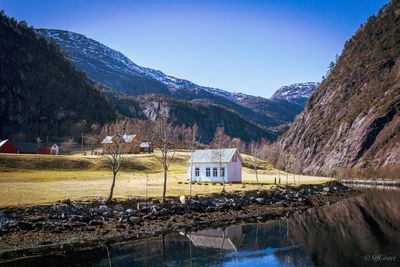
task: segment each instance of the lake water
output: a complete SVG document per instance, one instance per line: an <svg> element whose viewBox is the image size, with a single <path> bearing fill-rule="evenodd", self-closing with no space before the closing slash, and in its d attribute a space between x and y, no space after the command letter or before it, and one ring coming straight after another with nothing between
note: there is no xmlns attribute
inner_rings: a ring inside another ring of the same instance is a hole
<svg viewBox="0 0 400 267"><path fill-rule="evenodd" d="M209 266L249 266L253 267L262 266L400 266L400 190L378 190L365 190L362 195L352 198L343 200L334 204L315 209L310 209L303 213L294 215L287 219L274 220L264 223L255 224L235 225L222 229L210 229L186 234L172 233L163 237L117 244L95 251L85 252L66 258L43 258L28 264L39 266L49 265L60 266Z"/></svg>

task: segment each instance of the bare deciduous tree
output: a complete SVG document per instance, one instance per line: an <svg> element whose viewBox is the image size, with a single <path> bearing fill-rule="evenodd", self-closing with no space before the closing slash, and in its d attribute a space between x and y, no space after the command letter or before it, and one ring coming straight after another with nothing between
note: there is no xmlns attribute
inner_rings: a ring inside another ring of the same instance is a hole
<svg viewBox="0 0 400 267"><path fill-rule="evenodd" d="M244 152L246 147L246 143L244 142L239 138L233 138L230 142L229 147L236 148L240 151Z"/></svg>
<svg viewBox="0 0 400 267"><path fill-rule="evenodd" d="M39 150L41 147L43 142L41 138L39 137L36 138L37 146L37 151L39 154Z"/></svg>
<svg viewBox="0 0 400 267"><path fill-rule="evenodd" d="M126 148L126 145L124 137L125 134L130 134L132 129L129 129L128 120L123 120L121 121L117 121L113 123L104 126L103 131L104 134L111 137L111 140L106 140L102 143L104 152L108 159L111 166L112 174L112 182L109 195L107 201L107 202L111 202L112 200L114 188L115 186L117 173L119 172L121 166L121 162L123 158L123 154Z"/></svg>
<svg viewBox="0 0 400 267"><path fill-rule="evenodd" d="M81 136L80 145L81 143L81 152L83 152L84 148L84 132L86 132L88 127L88 124L86 120L84 119L74 125L74 129L73 131L80 134Z"/></svg>
<svg viewBox="0 0 400 267"><path fill-rule="evenodd" d="M160 150L160 155L154 154L156 158L160 161L164 174L162 204L165 205L166 190L167 186L168 173L171 161L172 161L175 155L175 149L177 145L179 136L178 128L174 127L172 122L167 121L167 114L159 116L154 122L153 125L152 144Z"/></svg>
<svg viewBox="0 0 400 267"><path fill-rule="evenodd" d="M260 149L260 157L268 164L278 167L278 163L280 156L280 149L279 147L275 145L270 143L264 139L260 142L261 151Z"/></svg>
<svg viewBox="0 0 400 267"><path fill-rule="evenodd" d="M218 127L215 132L214 138L213 139L211 143L211 147L214 149L212 153L213 160L218 163L219 169L220 173L221 171L223 162L224 152L224 148L225 148L229 145L230 141L230 137L226 135L223 127ZM225 187L225 175L221 176L222 180L222 192L226 192Z"/></svg>
<svg viewBox="0 0 400 267"><path fill-rule="evenodd" d="M192 187L193 177L192 179L193 171L193 152L197 145L197 139L198 127L195 123L192 127L184 129L183 135L184 137L184 141L189 152L189 156L191 161L190 164L190 173L189 192L189 199L191 198L192 192Z"/></svg>
<svg viewBox="0 0 400 267"><path fill-rule="evenodd" d="M231 142L231 138L227 135L225 133L225 129L222 127L217 127L212 141L211 144L212 147L226 147L230 146Z"/></svg>
<svg viewBox="0 0 400 267"><path fill-rule="evenodd" d="M251 164L255 172L256 179L256 183L259 184L258 174L258 170L261 162L260 157L262 151L262 147L259 141L255 141L251 143L250 144L250 154L252 157L250 158Z"/></svg>
<svg viewBox="0 0 400 267"><path fill-rule="evenodd" d="M65 140L65 141L61 143L61 148L68 154L66 155L70 155L72 148L78 144L74 141L74 139L70 137Z"/></svg>
<svg viewBox="0 0 400 267"><path fill-rule="evenodd" d="M296 159L294 155L290 153L286 153L281 150L279 152L279 157L278 166L282 166L286 173L286 184L289 184L289 171L293 171L293 167L296 163ZM295 178L294 176L294 183L296 183Z"/></svg>
<svg viewBox="0 0 400 267"><path fill-rule="evenodd" d="M85 138L85 142L90 149L91 151L91 155L95 154L94 153L94 149L95 150L97 146L98 147L101 141L101 139L100 135L93 133L92 134L86 135Z"/></svg>
<svg viewBox="0 0 400 267"><path fill-rule="evenodd" d="M85 143L89 148L91 151L91 155L95 154L94 153L94 150L99 146L102 139L102 135L101 137L100 132L101 129L99 125L95 123L93 123L90 127L90 133L85 135L85 137L84 135Z"/></svg>

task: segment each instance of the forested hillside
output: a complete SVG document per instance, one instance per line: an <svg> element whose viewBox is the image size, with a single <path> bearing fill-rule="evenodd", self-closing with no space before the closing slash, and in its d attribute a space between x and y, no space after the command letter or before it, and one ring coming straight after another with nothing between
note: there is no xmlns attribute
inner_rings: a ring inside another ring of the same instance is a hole
<svg viewBox="0 0 400 267"><path fill-rule="evenodd" d="M115 112L99 91L87 83L85 74L76 70L72 64L65 58L57 46L49 43L43 38L36 35L35 31L24 22L20 22L8 17L2 11L0 18L0 138L14 138L33 141L40 136L65 136L71 133L74 129L75 124L83 120L88 124L106 122L115 118Z"/></svg>
<svg viewBox="0 0 400 267"><path fill-rule="evenodd" d="M128 96L107 88L102 88L104 93L120 115L128 117L149 120L155 120L159 114L167 113L169 118L177 125L193 126L195 123L199 128L199 137L201 142L208 143L212 140L217 127L224 127L226 133L233 138L239 138L244 141L249 142L253 140L258 140L265 139L271 141L276 140L277 134L269 130L247 121L238 114L223 107L218 105L201 102L190 102L176 99L164 95L148 94L136 97Z"/></svg>

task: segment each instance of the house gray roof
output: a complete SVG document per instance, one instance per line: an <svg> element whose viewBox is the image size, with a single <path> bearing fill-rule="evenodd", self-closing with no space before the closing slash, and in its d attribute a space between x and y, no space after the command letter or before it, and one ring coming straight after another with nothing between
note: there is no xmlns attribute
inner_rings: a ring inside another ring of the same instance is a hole
<svg viewBox="0 0 400 267"><path fill-rule="evenodd" d="M123 135L122 137L125 143L130 143L135 139L136 135ZM112 140L113 136L106 136L101 143L104 144L111 144L112 142Z"/></svg>
<svg viewBox="0 0 400 267"><path fill-rule="evenodd" d="M207 163L218 162L222 162L226 163L231 161L231 159L236 152L238 148L227 148L225 149L214 149L196 150L193 152L192 157L188 162L199 163Z"/></svg>
<svg viewBox="0 0 400 267"><path fill-rule="evenodd" d="M193 234L188 234L187 236L195 247L201 247L219 249L230 251L237 251L237 248L230 238L225 238L222 236L205 236Z"/></svg>
<svg viewBox="0 0 400 267"><path fill-rule="evenodd" d="M6 139L4 140L1 141L0 139L0 147L4 145L8 140L9 139Z"/></svg>
<svg viewBox="0 0 400 267"><path fill-rule="evenodd" d="M243 230L241 225L237 225L235 226L231 226L225 229L226 230L219 229L203 230L192 233L187 234L187 236L196 247L203 247L220 249L233 251L237 251L237 248L241 245L243 238Z"/></svg>
<svg viewBox="0 0 400 267"><path fill-rule="evenodd" d="M149 148L150 146L150 142L141 142L140 145L141 148Z"/></svg>

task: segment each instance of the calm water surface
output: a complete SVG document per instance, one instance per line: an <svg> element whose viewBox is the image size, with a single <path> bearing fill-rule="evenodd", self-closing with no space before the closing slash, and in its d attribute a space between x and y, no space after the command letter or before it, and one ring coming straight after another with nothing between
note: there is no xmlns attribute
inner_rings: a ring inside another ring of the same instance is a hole
<svg viewBox="0 0 400 267"><path fill-rule="evenodd" d="M116 244L94 252L86 252L66 258L44 258L28 264L39 266L51 265L56 266L208 266L249 266L253 267L262 266L400 266L400 190L379 190L375 189L366 191L358 197L343 200L335 204L316 209L310 209L303 213L295 215L287 219L276 220L258 224L235 225L224 229L212 229L186 234L172 234L157 238Z"/></svg>

